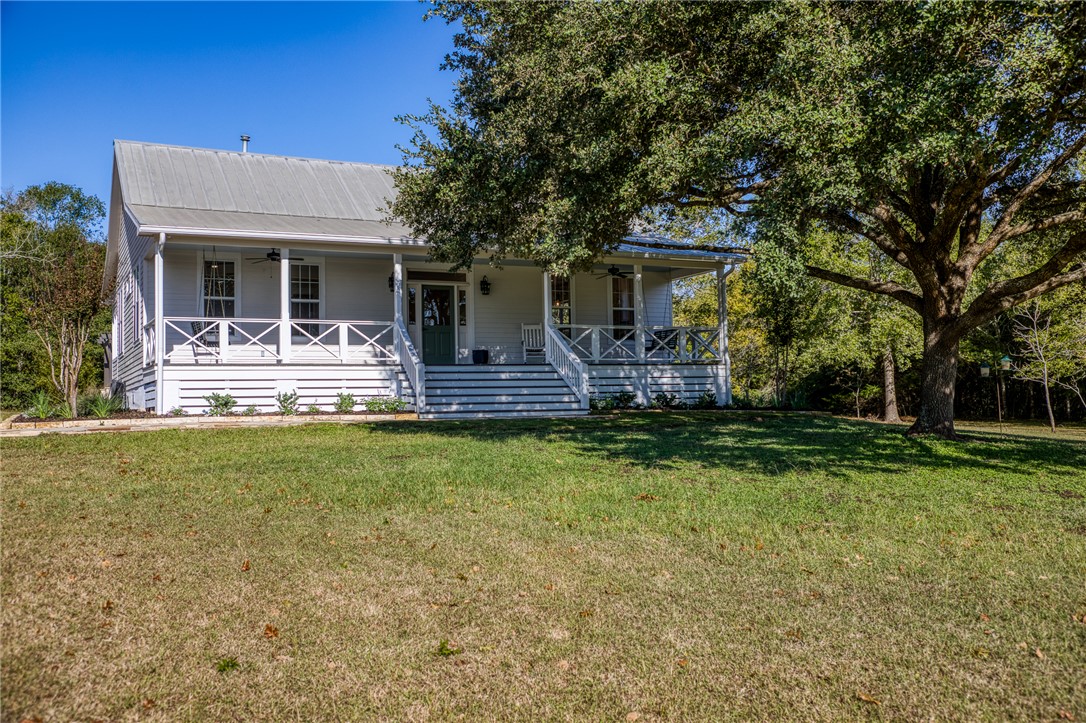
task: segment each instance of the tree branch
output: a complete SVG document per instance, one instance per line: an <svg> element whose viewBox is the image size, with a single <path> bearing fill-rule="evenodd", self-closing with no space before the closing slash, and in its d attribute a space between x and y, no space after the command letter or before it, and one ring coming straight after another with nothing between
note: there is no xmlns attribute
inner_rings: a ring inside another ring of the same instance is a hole
<svg viewBox="0 0 1086 723"><path fill-rule="evenodd" d="M896 283L892 282L872 280L849 276L818 267L805 265L807 272L810 276L851 288L886 295L902 303L919 314L923 312L923 302L919 295Z"/></svg>
<svg viewBox="0 0 1086 723"><path fill-rule="evenodd" d="M1086 251L1086 231L1071 237L1046 263L1030 273L992 284L979 296L972 303L955 324L963 333L993 318L1001 312L1048 292L1079 280L1086 279L1086 259L1079 259L1079 263L1064 271L1078 256Z"/></svg>
<svg viewBox="0 0 1086 723"><path fill-rule="evenodd" d="M876 233L868 229L863 223L844 212L831 211L819 214L820 218L831 223L836 223L849 232L863 236L871 241L890 258L903 267L911 271L912 269L908 256L885 235Z"/></svg>
<svg viewBox="0 0 1086 723"><path fill-rule="evenodd" d="M1004 240L1014 216L1029 198L1033 196L1051 177L1058 170L1086 146L1086 134L1083 134L1059 155L1022 188L1008 204L982 247L977 261L982 260L996 248Z"/></svg>

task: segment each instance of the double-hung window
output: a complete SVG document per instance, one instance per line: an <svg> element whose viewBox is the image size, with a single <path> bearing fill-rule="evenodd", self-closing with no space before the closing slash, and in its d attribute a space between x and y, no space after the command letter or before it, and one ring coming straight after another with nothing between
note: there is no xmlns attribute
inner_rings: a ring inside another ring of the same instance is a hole
<svg viewBox="0 0 1086 723"><path fill-rule="evenodd" d="M550 280L551 286L551 306L552 320L555 326L562 327L569 327L572 323L572 291L570 278L552 275Z"/></svg>
<svg viewBox="0 0 1086 723"><path fill-rule="evenodd" d="M320 309L321 294L320 285L321 269L319 264L306 264L290 262L290 296L291 316L292 320L316 320L321 318ZM318 337L320 333L320 323L296 324L304 333L312 337Z"/></svg>
<svg viewBox="0 0 1086 723"><path fill-rule="evenodd" d="M617 326L633 326L635 322L634 299L634 282L632 278L612 277L611 282L611 295L612 325Z"/></svg>
<svg viewBox="0 0 1086 723"><path fill-rule="evenodd" d="M203 316L211 318L233 318L236 314L236 265L234 261L226 261L214 259L205 259L203 263L203 278L202 287L203 297L202 308Z"/></svg>

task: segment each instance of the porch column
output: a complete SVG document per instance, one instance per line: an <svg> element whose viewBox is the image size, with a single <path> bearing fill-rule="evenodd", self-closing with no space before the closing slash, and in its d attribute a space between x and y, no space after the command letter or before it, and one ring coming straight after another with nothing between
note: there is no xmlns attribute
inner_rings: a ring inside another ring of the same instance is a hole
<svg viewBox="0 0 1086 723"><path fill-rule="evenodd" d="M289 249L284 247L280 252L281 256L280 265L280 311L279 344L280 363L286 363L290 361L291 345L291 319L290 296L290 272Z"/></svg>
<svg viewBox="0 0 1086 723"><path fill-rule="evenodd" d="M156 383L155 398L155 412L160 415L164 413L164 372L163 367L164 361L165 331L163 294L164 290L164 273L163 250L166 240L166 233L159 233L159 237L155 246L154 267L154 297L155 339L154 349L155 357L155 379Z"/></svg>
<svg viewBox="0 0 1086 723"><path fill-rule="evenodd" d="M542 276L543 280L543 327L545 332L547 325L551 323L552 306L551 289L551 276L549 271L544 271Z"/></svg>
<svg viewBox="0 0 1086 723"><path fill-rule="evenodd" d="M720 358L724 373L724 379L718 390L718 399L720 404L730 404L732 400L730 357L728 338L727 295L726 280L733 267L728 266L726 271L723 265L716 270L718 310L718 347Z"/></svg>
<svg viewBox="0 0 1086 723"><path fill-rule="evenodd" d="M646 357L645 317L644 308L643 279L643 268L641 264L634 264L634 309L636 330L635 338L637 357L640 361L644 361Z"/></svg>
<svg viewBox="0 0 1086 723"><path fill-rule="evenodd" d="M397 326L402 323L403 313L403 269L402 254L393 254L394 300L394 320Z"/></svg>

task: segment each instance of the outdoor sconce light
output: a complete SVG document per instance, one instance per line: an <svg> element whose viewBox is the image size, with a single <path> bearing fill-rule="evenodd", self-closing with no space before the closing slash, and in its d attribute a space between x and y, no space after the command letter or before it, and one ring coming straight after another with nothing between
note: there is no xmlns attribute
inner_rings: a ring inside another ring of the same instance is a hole
<svg viewBox="0 0 1086 723"><path fill-rule="evenodd" d="M388 277L388 286L390 294L395 292L395 278L393 274Z"/></svg>
<svg viewBox="0 0 1086 723"><path fill-rule="evenodd" d="M1000 360L1000 370L1007 371L1011 369L1012 359L1008 356L1004 355Z"/></svg>
<svg viewBox="0 0 1086 723"><path fill-rule="evenodd" d="M991 368L989 364L983 361L980 365L980 377L989 377Z"/></svg>
<svg viewBox="0 0 1086 723"><path fill-rule="evenodd" d="M491 290L491 284L485 274L480 283L480 290L483 295L489 295Z"/></svg>

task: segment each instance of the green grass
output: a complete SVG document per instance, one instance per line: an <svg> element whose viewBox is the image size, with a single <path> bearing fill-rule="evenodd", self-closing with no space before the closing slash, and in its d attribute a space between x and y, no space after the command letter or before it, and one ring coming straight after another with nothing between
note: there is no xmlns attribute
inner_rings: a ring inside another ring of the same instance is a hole
<svg viewBox="0 0 1086 723"><path fill-rule="evenodd" d="M568 421L418 423L37 437L3 443L2 718L72 719L627 719L839 718L1086 719L1086 445L1076 433L1057 438L985 432L969 444L905 438L897 428L825 417L675 412Z"/></svg>

